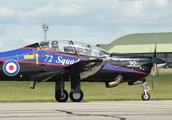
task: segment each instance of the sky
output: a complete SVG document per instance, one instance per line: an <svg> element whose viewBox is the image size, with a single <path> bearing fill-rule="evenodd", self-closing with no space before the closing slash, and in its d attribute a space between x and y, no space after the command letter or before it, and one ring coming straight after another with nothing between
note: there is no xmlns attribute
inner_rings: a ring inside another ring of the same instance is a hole
<svg viewBox="0 0 172 120"><path fill-rule="evenodd" d="M49 26L47 33L47 39L50 40L59 39L72 40L86 43L94 45L99 44L108 44L114 40L125 35L136 33L149 33L168 32L172 32L172 14L171 9L172 5L172 1L168 0L33 0L0 0L0 51L4 51L14 49L37 42L44 40L44 32L42 27L43 23Z"/></svg>

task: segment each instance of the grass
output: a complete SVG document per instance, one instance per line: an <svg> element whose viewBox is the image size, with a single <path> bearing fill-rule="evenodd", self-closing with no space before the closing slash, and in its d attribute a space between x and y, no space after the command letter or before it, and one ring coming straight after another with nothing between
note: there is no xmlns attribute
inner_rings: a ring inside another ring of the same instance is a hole
<svg viewBox="0 0 172 120"><path fill-rule="evenodd" d="M159 73L166 74L172 74L172 69L159 69Z"/></svg>
<svg viewBox="0 0 172 120"><path fill-rule="evenodd" d="M115 88L110 88L106 89L104 86L104 84L96 84L86 83L90 85L87 85L89 86L83 85L83 90L85 90L85 100L141 100L141 95L143 92L143 90L141 86L140 85L136 85L128 86L128 84L127 83L123 83L118 86ZM155 75L154 80L154 90L151 89L149 92L151 95L151 100L172 100L172 86L171 88L172 82L172 75L170 74L168 75L161 75L157 78ZM150 75L147 79L147 81L150 88L151 86L152 76Z"/></svg>
<svg viewBox="0 0 172 120"><path fill-rule="evenodd" d="M37 83L36 88L33 90L29 88L30 83L28 82L12 82L6 81L8 82L0 82L0 96L1 94L0 102L55 102L54 95L54 83L47 83L43 82L41 83ZM143 92L142 88L140 85L136 85L128 86L128 84L127 83L123 83L118 86L114 88L105 88L105 87L104 83L93 83L83 82L81 87L84 93L84 97L83 101L105 101L107 100L111 101L128 100L141 100L141 95ZM151 100L172 100L172 74L161 74L163 75L159 75L159 77L156 76L154 77L155 83L154 85L155 87L154 91L150 89L149 93L151 94ZM152 75L151 75L147 77L147 80L148 84L151 88L151 85ZM66 81L66 89L69 93L70 89L70 83Z"/></svg>

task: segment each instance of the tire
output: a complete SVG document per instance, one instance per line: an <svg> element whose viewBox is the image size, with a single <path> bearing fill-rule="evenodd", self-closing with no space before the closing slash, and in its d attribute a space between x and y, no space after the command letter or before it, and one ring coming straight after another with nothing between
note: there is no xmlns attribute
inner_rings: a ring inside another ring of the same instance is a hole
<svg viewBox="0 0 172 120"><path fill-rule="evenodd" d="M141 96L141 97L143 101L147 101L150 100L150 94L148 92L146 96L144 92Z"/></svg>
<svg viewBox="0 0 172 120"><path fill-rule="evenodd" d="M70 97L71 101L76 102L80 102L83 98L83 93L81 89L79 93L76 93L70 92Z"/></svg>
<svg viewBox="0 0 172 120"><path fill-rule="evenodd" d="M68 92L65 90L63 90L63 98L61 95L61 90L57 90L59 91L56 91L55 96L55 98L57 102L66 102L68 99Z"/></svg>

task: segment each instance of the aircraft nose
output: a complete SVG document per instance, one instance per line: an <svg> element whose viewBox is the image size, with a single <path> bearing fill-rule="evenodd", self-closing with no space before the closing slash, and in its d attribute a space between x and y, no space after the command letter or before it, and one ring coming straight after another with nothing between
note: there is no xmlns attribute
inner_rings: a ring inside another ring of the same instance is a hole
<svg viewBox="0 0 172 120"><path fill-rule="evenodd" d="M154 62L155 64L156 62L156 67L158 68L163 67L166 63L167 62L161 59L157 58L156 58Z"/></svg>

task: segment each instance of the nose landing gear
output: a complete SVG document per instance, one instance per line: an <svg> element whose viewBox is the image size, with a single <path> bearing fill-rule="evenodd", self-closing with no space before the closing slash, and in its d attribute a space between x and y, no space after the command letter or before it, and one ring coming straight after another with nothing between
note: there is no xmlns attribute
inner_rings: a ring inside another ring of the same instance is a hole
<svg viewBox="0 0 172 120"><path fill-rule="evenodd" d="M150 89L147 84L147 82L143 82L141 85L143 88L143 92L144 92L141 96L142 100L146 101L150 100L150 94L148 92Z"/></svg>

